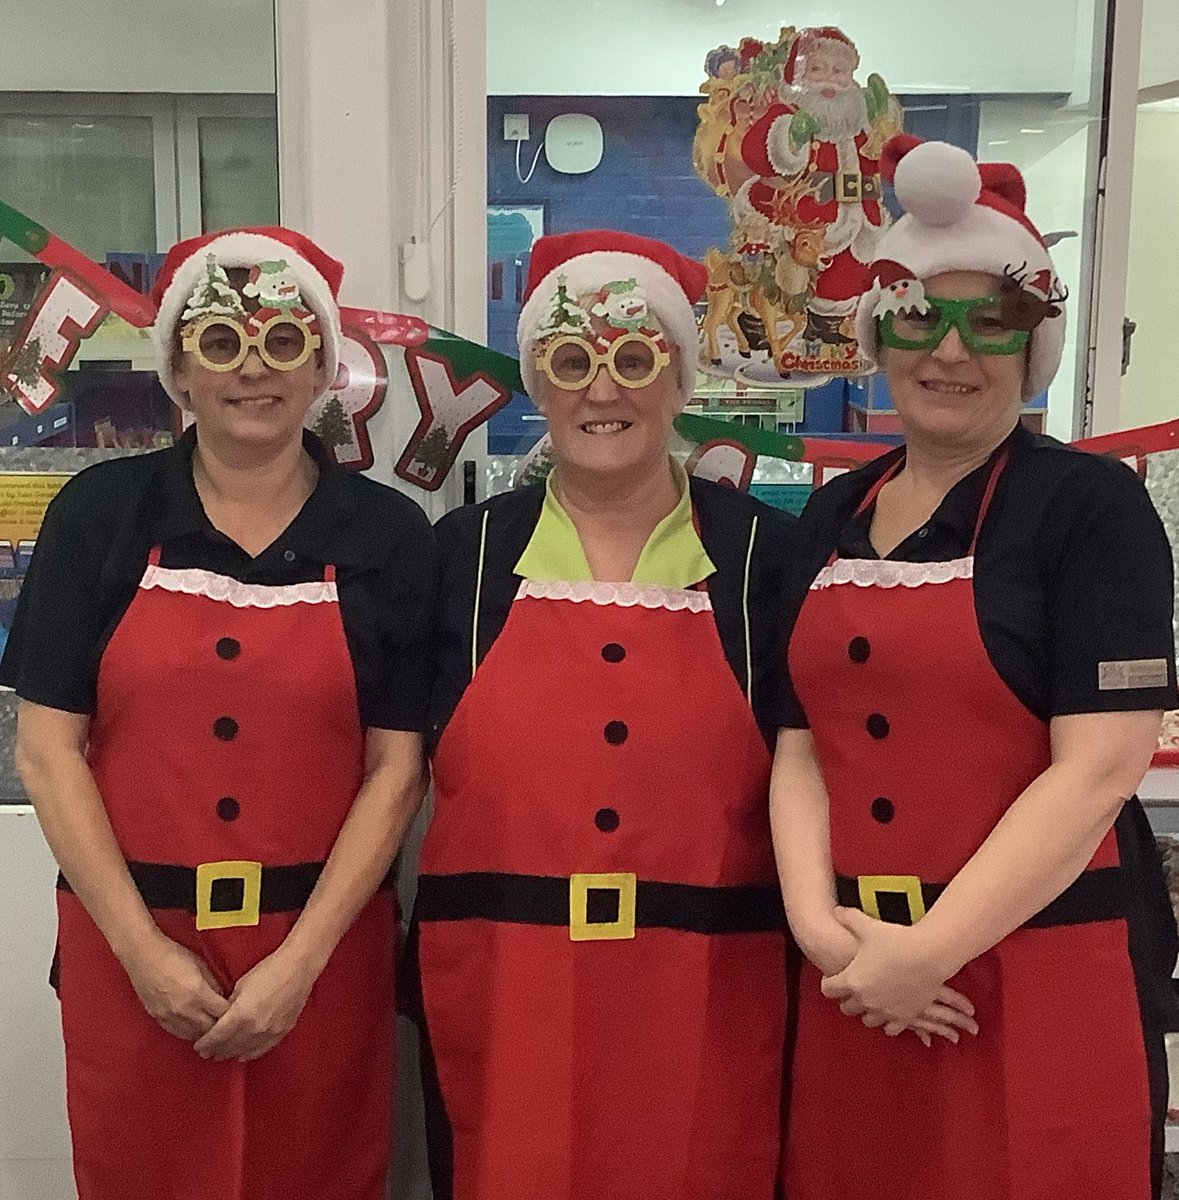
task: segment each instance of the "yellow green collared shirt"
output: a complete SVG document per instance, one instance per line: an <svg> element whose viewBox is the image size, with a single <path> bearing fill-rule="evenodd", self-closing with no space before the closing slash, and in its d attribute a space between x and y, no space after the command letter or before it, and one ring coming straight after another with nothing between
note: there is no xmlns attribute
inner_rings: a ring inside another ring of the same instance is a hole
<svg viewBox="0 0 1179 1200"><path fill-rule="evenodd" d="M656 526L643 549L630 582L672 588L689 588L710 576L716 569L705 550L694 525L691 499L686 474L681 466L673 460L671 468L681 495L676 507ZM574 524L559 502L550 475L540 517L527 546L516 565L514 573L526 579L542 582L591 582L593 577Z"/></svg>

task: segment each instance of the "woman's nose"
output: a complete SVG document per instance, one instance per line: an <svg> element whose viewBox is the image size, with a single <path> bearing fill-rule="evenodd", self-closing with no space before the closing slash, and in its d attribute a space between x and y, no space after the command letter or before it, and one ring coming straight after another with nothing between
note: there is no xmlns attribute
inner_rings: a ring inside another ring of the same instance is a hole
<svg viewBox="0 0 1179 1200"><path fill-rule="evenodd" d="M248 351L245 358L239 368L240 374L249 377L257 378L266 374L270 370L262 359L256 347L251 347Z"/></svg>
<svg viewBox="0 0 1179 1200"><path fill-rule="evenodd" d="M589 384L586 393L588 400L599 402L611 402L617 399L619 395L619 387L604 364L599 367L596 374Z"/></svg>
<svg viewBox="0 0 1179 1200"><path fill-rule="evenodd" d="M932 357L947 362L961 362L969 358L969 351L962 341L959 331L956 327L951 327L942 340L932 351Z"/></svg>

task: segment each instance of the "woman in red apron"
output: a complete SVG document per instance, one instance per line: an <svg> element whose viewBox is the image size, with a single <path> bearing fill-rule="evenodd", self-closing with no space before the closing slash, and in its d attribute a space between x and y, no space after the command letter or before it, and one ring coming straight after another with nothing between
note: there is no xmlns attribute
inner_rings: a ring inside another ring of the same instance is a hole
<svg viewBox="0 0 1179 1200"><path fill-rule="evenodd" d="M388 869L422 792L421 744L429 682L425 637L436 569L430 530L422 512L398 494L339 469L302 422L338 365L340 265L298 234L269 228L212 235L173 248L158 283L160 381L195 422L174 448L93 467L66 485L47 513L0 671L21 697L17 750L21 774L58 862L59 953L55 969L66 1048L68 1106L79 1200L378 1200L383 1196L390 1137L393 1058L392 960L397 915Z"/></svg>
<svg viewBox="0 0 1179 1200"><path fill-rule="evenodd" d="M660 242L600 231L544 238L535 246L519 335L526 384L549 423L556 466L545 487L528 487L451 514L439 526L445 597L441 609L434 815L423 848L415 919L432 1172L438 1200L652 1200L772 1200L778 1170L785 1013L785 930L773 864L767 801L770 761L764 724L780 632L781 572L792 551L792 526L782 515L735 491L685 477L666 455L671 422L694 383L697 334L691 304L704 290L704 271Z"/></svg>
<svg viewBox="0 0 1179 1200"><path fill-rule="evenodd" d="M907 445L815 493L803 522L815 551L808 590L789 642L789 680L771 806L788 915L804 954L786 1155L789 1200L1052 1200L1145 1200L1159 1191L1165 1080L1162 1031L1175 1023L1175 929L1146 818L1133 794L1156 744L1159 710L1175 706L1171 562L1164 531L1138 478L1121 463L1080 453L1020 425L1021 403L1046 389L1062 354L1064 295L1044 245L1024 212L1023 181L1012 167L975 164L963 150L902 136L884 154L906 214L880 243L874 286L860 306L860 343L881 356Z"/></svg>

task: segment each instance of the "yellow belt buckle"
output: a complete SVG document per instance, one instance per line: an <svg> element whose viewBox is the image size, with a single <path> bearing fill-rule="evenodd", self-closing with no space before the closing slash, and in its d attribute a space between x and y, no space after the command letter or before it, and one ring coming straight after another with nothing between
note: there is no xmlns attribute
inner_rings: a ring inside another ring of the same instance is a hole
<svg viewBox="0 0 1179 1200"><path fill-rule="evenodd" d="M907 900L911 923L915 925L926 913L920 878L909 875L882 875L878 876L861 876L857 879L861 906L864 912L875 919L881 920L878 898L881 893L904 895Z"/></svg>
<svg viewBox="0 0 1179 1200"><path fill-rule="evenodd" d="M198 865L196 872L196 928L200 930L255 926L260 922L261 863L250 861L222 861ZM239 908L226 911L215 911L211 908L213 884L226 880L241 880L243 887L242 903Z"/></svg>
<svg viewBox="0 0 1179 1200"><path fill-rule="evenodd" d="M634 873L582 874L570 875L569 898L569 925L570 939L574 941L617 940L633 939L635 935L635 921L637 878ZM618 915L616 920L609 922L588 922L588 910L590 891L614 891L618 897Z"/></svg>
<svg viewBox="0 0 1179 1200"><path fill-rule="evenodd" d="M859 172L849 171L841 171L836 174L837 199L844 203L852 203L862 199L862 177Z"/></svg>

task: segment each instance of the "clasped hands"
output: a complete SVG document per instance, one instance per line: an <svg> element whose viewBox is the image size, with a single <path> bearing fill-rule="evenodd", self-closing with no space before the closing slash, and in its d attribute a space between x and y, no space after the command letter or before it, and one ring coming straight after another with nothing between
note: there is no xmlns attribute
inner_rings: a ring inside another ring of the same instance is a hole
<svg viewBox="0 0 1179 1200"><path fill-rule="evenodd" d="M281 946L246 973L228 995L207 964L190 950L161 934L123 963L131 982L146 1010L168 1033L193 1043L199 1057L217 1061L237 1060L247 1062L260 1057L280 1042L293 1027L305 1005L319 971Z"/></svg>
<svg viewBox="0 0 1179 1200"><path fill-rule="evenodd" d="M962 1033L978 1035L974 1008L968 998L945 985L949 974L933 961L915 934L915 928L881 922L856 909L838 907L833 912L839 929L833 929L831 943L816 964L823 973L822 993L839 1004L843 1014L861 1019L869 1028L881 1028L891 1037L910 1030L929 1047L936 1036L957 1043Z"/></svg>

